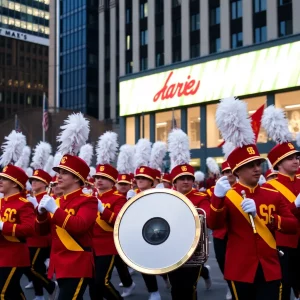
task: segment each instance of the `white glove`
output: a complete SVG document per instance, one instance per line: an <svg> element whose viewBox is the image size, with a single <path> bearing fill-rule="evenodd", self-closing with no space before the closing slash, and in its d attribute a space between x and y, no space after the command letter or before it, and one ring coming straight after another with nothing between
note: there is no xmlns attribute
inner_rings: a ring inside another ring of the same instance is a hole
<svg viewBox="0 0 300 300"><path fill-rule="evenodd" d="M37 199L29 194L27 194L26 197L28 201L32 203L35 209L36 209L36 208L38 205Z"/></svg>
<svg viewBox="0 0 300 300"><path fill-rule="evenodd" d="M105 208L101 200L99 198L98 200L98 210L100 213L104 213L103 212Z"/></svg>
<svg viewBox="0 0 300 300"><path fill-rule="evenodd" d="M241 206L242 208L245 213L251 213L254 218L256 215L256 205L254 200L249 198L246 198L242 201Z"/></svg>
<svg viewBox="0 0 300 300"><path fill-rule="evenodd" d="M300 192L296 198L295 203L295 204L298 209L300 206Z"/></svg>
<svg viewBox="0 0 300 300"><path fill-rule="evenodd" d="M39 204L38 209L38 211L39 213L43 213L42 209L44 209L49 212L53 214L54 214L58 207L56 203L54 198L48 195L44 195L42 199Z"/></svg>
<svg viewBox="0 0 300 300"><path fill-rule="evenodd" d="M93 190L91 189L87 189L89 188L84 187L82 190L83 193L88 195L92 195L93 194Z"/></svg>
<svg viewBox="0 0 300 300"><path fill-rule="evenodd" d="M262 175L261 174L258 182L258 183L261 187L265 182L266 184L266 180L264 176Z"/></svg>
<svg viewBox="0 0 300 300"><path fill-rule="evenodd" d="M199 191L201 192L205 192L206 190L206 188L202 187L201 187Z"/></svg>
<svg viewBox="0 0 300 300"><path fill-rule="evenodd" d="M226 194L231 188L230 184L228 180L227 176L222 176L216 183L216 184L214 188L214 195L217 197L221 198L225 197Z"/></svg>
<svg viewBox="0 0 300 300"><path fill-rule="evenodd" d="M135 191L131 189L131 190L128 191L126 196L127 200L129 200L136 195Z"/></svg>
<svg viewBox="0 0 300 300"><path fill-rule="evenodd" d="M4 224L1 220L0 222L0 232L3 228L3 224Z"/></svg>

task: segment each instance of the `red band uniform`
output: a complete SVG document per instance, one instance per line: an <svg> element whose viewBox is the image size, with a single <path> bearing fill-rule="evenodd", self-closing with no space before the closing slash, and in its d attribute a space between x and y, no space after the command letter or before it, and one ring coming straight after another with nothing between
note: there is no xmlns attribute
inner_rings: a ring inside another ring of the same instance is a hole
<svg viewBox="0 0 300 300"><path fill-rule="evenodd" d="M24 191L28 178L24 171L21 169L12 165L5 166L0 174L0 185L2 185L4 180L8 180L12 181L18 185L20 191L4 198L0 199L0 213L2 225L2 229L0 233L0 291L2 299L25 299L25 297L20 286L20 280L25 268L30 266L29 250L26 244L26 239L29 237L34 235L34 224L35 214L33 205L25 198L22 197L21 191Z"/></svg>
<svg viewBox="0 0 300 300"><path fill-rule="evenodd" d="M50 258L50 264L47 277L52 278L53 274L55 273L60 289L59 299L72 299L83 294L88 283L88 279L93 277L94 273L94 261L92 249L92 234L94 222L97 215L97 198L84 194L81 188L77 189L56 199L57 208L54 214L47 213L39 214L36 221L36 230L41 235L46 235L51 232L52 238L52 242ZM73 174L79 178L82 187L90 170L88 166L83 160L78 157L66 154L63 157L58 167L53 170L59 173L61 169Z"/></svg>

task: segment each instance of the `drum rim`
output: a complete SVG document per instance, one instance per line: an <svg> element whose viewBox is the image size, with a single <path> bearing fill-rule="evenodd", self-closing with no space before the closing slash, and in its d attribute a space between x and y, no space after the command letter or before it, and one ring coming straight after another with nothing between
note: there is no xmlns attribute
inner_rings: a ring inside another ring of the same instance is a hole
<svg viewBox="0 0 300 300"><path fill-rule="evenodd" d="M139 272L146 274L153 275L157 275L167 273L173 271L178 268L185 264L191 257L195 251L198 245L200 238L202 229L198 212L192 202L184 195L175 190L167 189L163 189L153 188L139 193L126 202L120 211L116 219L114 227L114 240L117 251L120 256L127 265L132 268ZM195 221L195 230L196 232L194 240L190 249L184 257L178 262L168 267L157 269L152 269L141 267L135 264L126 256L121 247L119 240L119 227L123 216L129 206L140 198L146 195L155 193L163 193L170 194L179 198L188 206L192 213Z"/></svg>

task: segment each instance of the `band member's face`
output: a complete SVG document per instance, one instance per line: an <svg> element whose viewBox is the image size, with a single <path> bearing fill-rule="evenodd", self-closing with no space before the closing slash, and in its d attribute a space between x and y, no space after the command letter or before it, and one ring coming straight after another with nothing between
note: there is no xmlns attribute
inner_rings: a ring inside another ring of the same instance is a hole
<svg viewBox="0 0 300 300"><path fill-rule="evenodd" d="M10 180L4 177L0 177L0 193L3 193L4 195L9 193L13 188L17 186L17 184Z"/></svg>
<svg viewBox="0 0 300 300"><path fill-rule="evenodd" d="M224 176L227 176L228 180L231 186L232 185L236 182L236 177L233 175L231 170L225 170L223 173Z"/></svg>
<svg viewBox="0 0 300 300"><path fill-rule="evenodd" d="M298 172L299 164L298 154L294 154L289 156L284 159L278 164L278 168L279 172L286 173L292 175L296 174L297 170Z"/></svg>
<svg viewBox="0 0 300 300"><path fill-rule="evenodd" d="M32 191L36 193L40 193L46 190L46 185L45 183L41 181L36 179L32 179L31 181Z"/></svg>
<svg viewBox="0 0 300 300"><path fill-rule="evenodd" d="M177 178L175 183L174 184L177 191L183 194L186 194L192 190L194 182L194 178L191 176L179 176L181 177Z"/></svg>
<svg viewBox="0 0 300 300"><path fill-rule="evenodd" d="M140 191L146 190L152 188L153 183L152 180L149 179L144 177L139 177L139 176L135 178L136 180L137 185L138 189L142 190Z"/></svg>
<svg viewBox="0 0 300 300"><path fill-rule="evenodd" d="M131 187L130 184L121 182L122 183L117 183L117 186L116 184L117 189L119 192L120 193L124 195L126 195L128 191L129 191Z"/></svg>
<svg viewBox="0 0 300 300"><path fill-rule="evenodd" d="M162 184L163 182L164 188L169 188L169 190L172 186L171 183L163 181Z"/></svg>
<svg viewBox="0 0 300 300"><path fill-rule="evenodd" d="M57 185L59 184L54 184L52 187L52 193L53 191L54 195L59 196L63 194L63 190Z"/></svg>
<svg viewBox="0 0 300 300"><path fill-rule="evenodd" d="M114 185L114 183L109 179L105 177L100 176L96 176L98 177L95 177L95 184L96 188L100 190L101 191L107 191L111 189Z"/></svg>
<svg viewBox="0 0 300 300"><path fill-rule="evenodd" d="M236 173L240 182L243 184L253 187L256 186L259 180L261 173L262 175L262 170L261 165L262 161L260 160L256 160L251 162L250 162L242 166L238 169L237 169Z"/></svg>
<svg viewBox="0 0 300 300"><path fill-rule="evenodd" d="M65 192L65 190L67 190L81 181L71 173L63 169L60 169L58 173L58 187Z"/></svg>
<svg viewBox="0 0 300 300"><path fill-rule="evenodd" d="M159 180L155 179L154 181L153 188L154 188L161 182Z"/></svg>

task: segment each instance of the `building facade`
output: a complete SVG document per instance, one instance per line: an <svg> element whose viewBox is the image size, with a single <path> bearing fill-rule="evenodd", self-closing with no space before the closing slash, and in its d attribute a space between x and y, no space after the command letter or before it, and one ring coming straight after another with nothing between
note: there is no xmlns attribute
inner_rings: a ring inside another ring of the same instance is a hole
<svg viewBox="0 0 300 300"><path fill-rule="evenodd" d="M192 151L192 165L205 171L205 159L209 156L215 157L220 164L223 159L222 151L218 146L222 140L214 120L218 100L230 96L238 96L248 103L249 115L264 104L283 108L287 113L290 129L294 136L300 129L300 20L296 13L300 11L300 2L296 0L191 0L187 1L171 0L127 0L120 1L118 6L119 22L119 52L117 57L119 65L118 69L110 70L110 80L120 76L120 85L112 87L113 81L110 81L110 92L114 87L115 95L110 93L110 107L117 107L120 102L120 136L124 143L135 144L140 137L148 138L153 142L160 140L165 141L172 127L179 127L189 134ZM258 148L264 156L273 145L262 128L258 138ZM102 95L99 106L104 106L107 99ZM99 91L104 83L99 77ZM114 117L112 110L110 116Z"/></svg>
<svg viewBox="0 0 300 300"><path fill-rule="evenodd" d="M42 107L43 101L43 93L48 93L48 58L49 36L49 0L44 0L22 1L11 1L1 0L0 3L0 120L8 118L20 111L37 107Z"/></svg>

